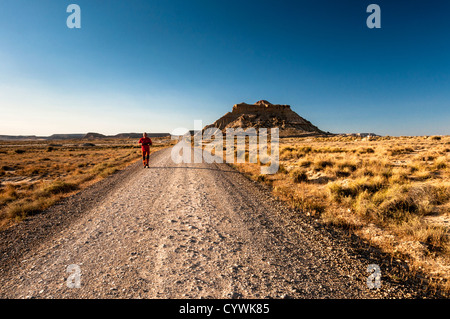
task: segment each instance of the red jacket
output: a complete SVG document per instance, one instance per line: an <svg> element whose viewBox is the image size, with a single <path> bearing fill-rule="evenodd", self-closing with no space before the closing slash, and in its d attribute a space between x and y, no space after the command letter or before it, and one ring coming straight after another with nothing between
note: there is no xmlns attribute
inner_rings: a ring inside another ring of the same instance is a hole
<svg viewBox="0 0 450 319"><path fill-rule="evenodd" d="M152 142L150 138L146 137L141 137L143 138L140 138L139 142L142 146L141 145L142 149L142 150L149 151L149 146L153 145L152 144Z"/></svg>

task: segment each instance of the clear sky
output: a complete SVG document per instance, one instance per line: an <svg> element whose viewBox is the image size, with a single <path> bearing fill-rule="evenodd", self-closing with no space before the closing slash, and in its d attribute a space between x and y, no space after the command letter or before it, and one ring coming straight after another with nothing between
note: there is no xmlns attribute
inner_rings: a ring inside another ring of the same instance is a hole
<svg viewBox="0 0 450 319"><path fill-rule="evenodd" d="M262 99L278 104L290 104L295 111L323 130L334 132L372 132L384 135L421 135L450 134L450 1L416 0L329 0L290 1L240 0L126 0L0 0L0 133L10 135L97 132L107 134L126 132L169 132L178 127L193 128L193 120L201 119L206 126L230 110L234 104L242 102L253 103ZM68 29L66 7L73 2L81 7L81 29ZM366 7L373 2L381 7L381 29L368 29Z"/></svg>

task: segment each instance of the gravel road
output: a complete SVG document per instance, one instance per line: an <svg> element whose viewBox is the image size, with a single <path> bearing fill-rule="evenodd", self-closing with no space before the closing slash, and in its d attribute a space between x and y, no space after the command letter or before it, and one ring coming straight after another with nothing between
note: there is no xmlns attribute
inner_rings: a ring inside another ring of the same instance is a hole
<svg viewBox="0 0 450 319"><path fill-rule="evenodd" d="M170 148L152 154L149 169L144 169L137 163L53 207L47 212L34 217L0 234L0 297L5 298L355 298L404 297L411 293L402 285L384 280L380 289L369 289L366 283L369 260L356 254L344 239L337 238L314 222L289 209L271 197L265 188L249 180L225 164L174 164L170 158ZM77 264L81 273L80 288L68 288L67 283L73 279L66 267Z"/></svg>

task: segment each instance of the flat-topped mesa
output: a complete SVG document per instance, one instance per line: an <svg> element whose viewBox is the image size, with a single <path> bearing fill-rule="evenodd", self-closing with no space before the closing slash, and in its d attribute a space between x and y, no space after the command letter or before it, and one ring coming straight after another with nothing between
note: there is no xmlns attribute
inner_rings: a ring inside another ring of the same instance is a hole
<svg viewBox="0 0 450 319"><path fill-rule="evenodd" d="M271 103L265 100L261 100L253 104L249 104L242 102L244 103L236 104L234 105L232 111L234 113L262 113L260 112L269 113L267 112L272 113L284 112L288 110L290 110L290 105L271 104Z"/></svg>
<svg viewBox="0 0 450 319"><path fill-rule="evenodd" d="M296 112L292 111L290 105L272 104L265 100L260 100L254 104L240 103L233 106L232 111L227 113L211 125L206 126L204 129L211 128L216 128L224 131L228 128L253 128L257 129L262 128L273 128L278 127L280 131L280 136L298 136L326 134L310 122L298 115Z"/></svg>

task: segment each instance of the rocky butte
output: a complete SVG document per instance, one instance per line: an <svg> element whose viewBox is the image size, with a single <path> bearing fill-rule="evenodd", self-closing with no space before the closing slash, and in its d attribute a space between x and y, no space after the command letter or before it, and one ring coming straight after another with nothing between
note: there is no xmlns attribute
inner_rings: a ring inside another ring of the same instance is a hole
<svg viewBox="0 0 450 319"><path fill-rule="evenodd" d="M227 113L212 124L205 127L204 130L213 127L220 129L223 133L228 128L238 128L240 127L244 129L251 128L259 129L260 128L267 128L267 129L279 127L280 137L287 137L317 135L326 135L327 133L322 131L307 120L298 115L296 112L292 111L290 105L272 104L265 100L261 100L253 104L242 103L234 105L232 111Z"/></svg>

